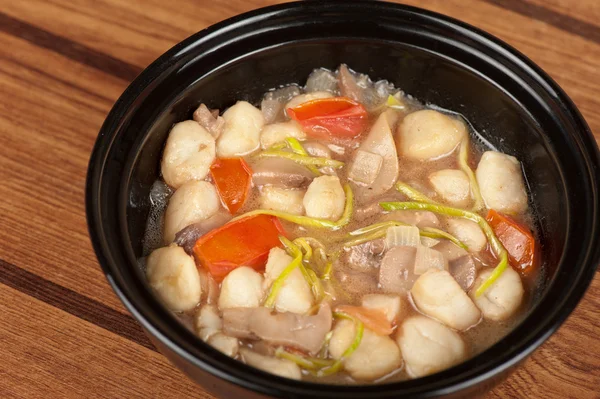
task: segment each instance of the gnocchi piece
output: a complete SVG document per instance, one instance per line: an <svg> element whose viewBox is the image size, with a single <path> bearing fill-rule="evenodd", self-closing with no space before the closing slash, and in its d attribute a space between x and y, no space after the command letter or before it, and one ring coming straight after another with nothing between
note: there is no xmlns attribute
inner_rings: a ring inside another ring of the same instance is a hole
<svg viewBox="0 0 600 399"><path fill-rule="evenodd" d="M175 235L184 228L195 223L205 220L217 213L220 206L220 200L217 192L214 186L210 183L203 181L190 181L181 186L172 196L165 212L164 221L164 231L163 236L166 244L170 244L175 239Z"/></svg>
<svg viewBox="0 0 600 399"><path fill-rule="evenodd" d="M215 158L215 140L213 136L196 122L189 120L175 124L171 130L168 137L161 162L161 173L166 183L170 186L176 189L185 183L192 180L203 180L209 174L209 169Z"/></svg>
<svg viewBox="0 0 600 399"><path fill-rule="evenodd" d="M300 125L294 121L287 121L289 122L276 123L264 126L260 135L260 140L261 148L266 149L274 145L285 141L286 138L291 137L300 140L306 140L306 135L302 130Z"/></svg>
<svg viewBox="0 0 600 399"><path fill-rule="evenodd" d="M463 291L461 287L447 271L435 269L429 269L417 279L411 290L411 296L417 308L423 313L440 321L448 326L457 330L464 330L478 323L481 318L481 313L467 294Z"/></svg>
<svg viewBox="0 0 600 399"><path fill-rule="evenodd" d="M203 341L207 341L212 335L222 330L222 320L218 313L216 307L212 305L203 305L198 313L195 321L195 325L198 335Z"/></svg>
<svg viewBox="0 0 600 399"><path fill-rule="evenodd" d="M375 309L382 311L390 323L396 323L400 318L402 310L402 301L399 295L395 295L373 294L369 294L362 297L362 306L366 308Z"/></svg>
<svg viewBox="0 0 600 399"><path fill-rule="evenodd" d="M447 221L449 233L456 237L456 238L467 246L470 252L480 252L487 246L487 238L477 223L469 220L455 218Z"/></svg>
<svg viewBox="0 0 600 399"><path fill-rule="evenodd" d="M475 294L476 291L491 274L494 270L490 269L484 271L478 276L470 293L471 297L483 314L484 318L496 321L505 320L514 314L522 303L524 292L523 286L519 274L509 266L496 281L478 298Z"/></svg>
<svg viewBox="0 0 600 399"><path fill-rule="evenodd" d="M428 178L430 183L436 192L441 196L443 200L457 207L464 207L468 205L471 199L471 191L469 178L463 171L454 169L445 169L431 173Z"/></svg>
<svg viewBox="0 0 600 399"><path fill-rule="evenodd" d="M286 113L288 108L294 108L303 103L314 100L320 99L329 98L333 97L333 94L325 91L316 91L311 93L301 94L296 96L291 99L285 106Z"/></svg>
<svg viewBox="0 0 600 399"><path fill-rule="evenodd" d="M458 364L466 358L467 352L464 342L458 334L436 321L423 316L415 316L404 321L396 338L406 364L406 370L410 377L417 378L432 374Z"/></svg>
<svg viewBox="0 0 600 399"><path fill-rule="evenodd" d="M230 357L235 357L239 350L239 343L237 339L233 337L228 336L220 332L208 337L207 343L216 349Z"/></svg>
<svg viewBox="0 0 600 399"><path fill-rule="evenodd" d="M301 314L306 313L311 307L313 303L313 297L310 287L299 268L295 268L286 278L277 296L275 303L275 309L279 312L291 312ZM263 285L265 292L283 271L293 260L283 249L276 247L270 250L265 269L265 279Z"/></svg>
<svg viewBox="0 0 600 399"><path fill-rule="evenodd" d="M399 128L398 148L401 155L417 160L426 160L435 159L448 154L453 151L467 134L466 128L463 122L435 110L420 110L407 115L403 120Z"/></svg>
<svg viewBox="0 0 600 399"><path fill-rule="evenodd" d="M511 214L517 214L526 211L528 206L528 200L520 163L516 158L499 152L491 151L486 151L482 156L476 171L476 177L480 190L482 196L487 207L496 211Z"/></svg>
<svg viewBox="0 0 600 399"><path fill-rule="evenodd" d="M243 347L238 350L244 362L251 366L255 367L266 372L271 373L286 378L300 380L302 375L299 366L288 360L276 358L259 354L249 349Z"/></svg>
<svg viewBox="0 0 600 399"><path fill-rule="evenodd" d="M360 380L372 381L382 377L393 371L402 365L402 357L398 346L390 337L379 335L370 330L365 327L360 344L356 350L347 358L343 361L345 370L354 378ZM343 319L336 323L330 342L329 349L332 356L336 359L340 359L346 349L350 346L354 339L356 334L356 327L352 321Z"/></svg>
<svg viewBox="0 0 600 399"><path fill-rule="evenodd" d="M341 184L339 178L335 176L321 176L314 179L309 186L303 199L303 203L307 216L315 218L327 219L332 220L336 220L340 218L343 212L345 204L345 194Z"/></svg>
<svg viewBox="0 0 600 399"><path fill-rule="evenodd" d="M260 134L265 122L264 117L261 111L249 103L244 101L240 101L226 111L222 116L225 121L225 125L222 133L217 140L216 145L216 154L220 157L234 157L248 154L258 149L260 142Z"/></svg>
<svg viewBox="0 0 600 399"><path fill-rule="evenodd" d="M237 268L229 273L224 279L221 285L221 290L218 302L218 305L221 310L239 307L249 308L258 307L261 302L263 294L263 276L250 267L243 266Z"/></svg>
<svg viewBox="0 0 600 399"><path fill-rule="evenodd" d="M149 283L162 301L171 311L186 311L192 309L199 303L201 296L201 288L200 279L194 259L190 256L186 254L182 247L174 245L154 250L147 259L146 264L146 275Z"/></svg>
<svg viewBox="0 0 600 399"><path fill-rule="evenodd" d="M289 189L273 186L262 186L260 189L260 195L259 199L261 208L264 209L276 210L298 215L302 215L304 212L303 200L305 192L304 190L293 189Z"/></svg>

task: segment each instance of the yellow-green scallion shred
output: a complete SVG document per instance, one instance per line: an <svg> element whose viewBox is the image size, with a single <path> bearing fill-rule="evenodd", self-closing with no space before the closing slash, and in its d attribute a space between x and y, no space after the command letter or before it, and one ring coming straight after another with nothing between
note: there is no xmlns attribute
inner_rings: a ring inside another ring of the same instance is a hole
<svg viewBox="0 0 600 399"><path fill-rule="evenodd" d="M472 210L475 212L477 212L484 208L484 202L480 192L479 186L476 179L475 175L473 171L468 164L468 151L469 141L468 137L461 142L459 151L458 162L461 170L468 176L470 183L470 187L474 202Z"/></svg>
<svg viewBox="0 0 600 399"><path fill-rule="evenodd" d="M306 155L301 155L291 152L279 150L266 150L259 153L255 157L262 158L285 158L293 161L299 164L304 165L323 166L327 166L335 168L340 168L344 166L344 162L338 161L333 159L320 157L314 157Z"/></svg>
<svg viewBox="0 0 600 399"><path fill-rule="evenodd" d="M356 334L354 339L350 345L344 352L341 357L337 360L329 367L323 368L316 372L316 376L322 377L332 375L340 371L343 365L344 360L350 357L356 350L360 345L363 336L364 330L364 325L362 322L347 314L342 312L335 312L333 317L340 318L344 318L353 321L355 325L356 329Z"/></svg>
<svg viewBox="0 0 600 399"><path fill-rule="evenodd" d="M296 138L292 137L288 137L287 139L286 137L286 142L289 147L294 153L299 154L297 155L309 156L309 155L306 151L302 145ZM307 165L307 169L308 169L314 174L317 176L321 176L321 172L318 169L318 168L313 165Z"/></svg>

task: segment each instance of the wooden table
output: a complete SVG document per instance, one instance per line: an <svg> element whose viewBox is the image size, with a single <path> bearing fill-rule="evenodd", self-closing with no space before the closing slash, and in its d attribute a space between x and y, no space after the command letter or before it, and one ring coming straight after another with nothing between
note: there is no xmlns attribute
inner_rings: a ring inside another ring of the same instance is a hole
<svg viewBox="0 0 600 399"><path fill-rule="evenodd" d="M83 202L86 168L91 148L105 116L126 86L144 67L177 42L215 22L275 2L270 0L0 0L0 398L101 398L207 398L211 397L183 376L156 351L110 289L98 265L88 239ZM600 74L600 3L596 0L411 0L406 2L456 17L492 33L516 47L544 68L571 96L600 140ZM600 277L596 278L582 302L562 328L504 383L489 394L488 398L600 398Z"/></svg>

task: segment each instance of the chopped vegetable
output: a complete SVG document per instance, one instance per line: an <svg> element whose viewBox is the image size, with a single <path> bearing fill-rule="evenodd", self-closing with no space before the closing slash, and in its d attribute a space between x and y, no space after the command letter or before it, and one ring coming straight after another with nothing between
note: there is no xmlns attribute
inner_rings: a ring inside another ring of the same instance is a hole
<svg viewBox="0 0 600 399"><path fill-rule="evenodd" d="M271 210L265 210L261 209L248 212L233 219L232 221L236 221L240 219L256 215L271 215L290 222L306 227L321 228L325 228L333 230L337 230L347 225L351 219L354 207L354 198L352 190L350 186L347 183L344 187L346 200L344 210L341 217L336 222L324 219L313 218L305 216L299 216L283 212Z"/></svg>
<svg viewBox="0 0 600 399"><path fill-rule="evenodd" d="M344 352L340 358L334 364L329 367L321 369L316 374L317 376L322 377L332 375L338 372L342 367L344 360L351 356L354 352L360 345L363 336L364 330L364 325L361 321L356 319L350 315L342 312L335 312L333 317L340 318L344 318L350 320L354 322L356 326L356 335L352 343Z"/></svg>
<svg viewBox="0 0 600 399"><path fill-rule="evenodd" d="M390 335L393 331L392 325L388 320L384 312L379 310L360 306L341 305L336 308L336 311L345 313L362 322L367 328L380 335Z"/></svg>
<svg viewBox="0 0 600 399"><path fill-rule="evenodd" d="M278 158L285 158L293 161L302 165L309 166L311 165L316 166L327 166L335 168L340 168L344 166L343 162L331 159L330 158L314 157L306 155L301 155L291 152L280 150L272 150L268 149L257 154L257 158L267 158L271 157Z"/></svg>
<svg viewBox="0 0 600 399"><path fill-rule="evenodd" d="M300 123L308 135L315 137L334 141L351 139L360 135L365 129L368 122L368 114L364 106L348 98L342 97L334 97L330 98L318 99L303 103L293 108L288 108L287 111L291 118Z"/></svg>
<svg viewBox="0 0 600 399"><path fill-rule="evenodd" d="M309 156L309 155L302 145L296 138L292 137L288 137L287 139L286 137L286 142L290 149L296 154L304 156ZM317 176L321 176L321 172L313 165L307 165L307 167L311 172Z"/></svg>
<svg viewBox="0 0 600 399"><path fill-rule="evenodd" d="M387 228L386 233L385 240L387 248L390 248L396 246L409 246L416 247L420 245L420 235L419 229L415 226L394 226Z"/></svg>
<svg viewBox="0 0 600 399"><path fill-rule="evenodd" d="M210 172L220 197L224 205L231 214L235 214L245 203L251 185L252 177L252 171L243 158L219 158L210 166Z"/></svg>
<svg viewBox="0 0 600 399"><path fill-rule="evenodd" d="M396 187L397 190L408 197L410 200L420 202L428 203L437 204L437 202L429 198L420 192L409 185L405 183L401 182L397 182Z"/></svg>
<svg viewBox="0 0 600 399"><path fill-rule="evenodd" d="M484 206L484 202L474 173L468 164L468 150L469 140L466 136L461 143L460 148L459 154L458 161L460 168L469 178L471 191L474 201L473 208L472 208L474 212L480 211Z"/></svg>
<svg viewBox="0 0 600 399"><path fill-rule="evenodd" d="M456 208L448 207L443 205L418 202L381 202L380 205L385 211L402 210L426 210L446 216L464 218L478 223L486 236L494 253L499 261L492 274L476 291L476 295L479 296L487 290L505 270L508 264L508 255L506 250L501 243L490 226L483 217L475 213Z"/></svg>
<svg viewBox="0 0 600 399"><path fill-rule="evenodd" d="M201 264L215 279L220 281L232 270L243 265L259 270L263 268L271 248L281 245L278 237L285 233L279 221L273 216L258 214L245 217L232 221L214 230L199 238L194 247L194 254Z"/></svg>
<svg viewBox="0 0 600 399"><path fill-rule="evenodd" d="M517 272L523 276L528 276L534 269L536 265L536 241L529 229L511 218L493 210L489 210L486 218L498 238L507 250L511 265Z"/></svg>

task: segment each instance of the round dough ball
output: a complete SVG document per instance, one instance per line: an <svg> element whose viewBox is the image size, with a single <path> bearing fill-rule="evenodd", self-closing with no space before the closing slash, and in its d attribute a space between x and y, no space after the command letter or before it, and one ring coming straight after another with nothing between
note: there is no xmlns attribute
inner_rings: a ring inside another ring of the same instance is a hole
<svg viewBox="0 0 600 399"><path fill-rule="evenodd" d="M147 259L146 264L146 274L149 284L154 290L165 305L173 311L186 311L192 309L199 303L201 296L201 287L199 274L193 258L185 253L184 249L175 245L154 250Z"/></svg>
<svg viewBox="0 0 600 399"><path fill-rule="evenodd" d="M189 120L174 125L169 134L165 147L161 164L161 172L166 183L173 188L177 188L186 182L192 180L202 180L207 176L209 169L215 158L215 138L195 121Z"/></svg>
<svg viewBox="0 0 600 399"><path fill-rule="evenodd" d="M434 110L420 110L407 115L403 120L399 127L399 133L398 148L400 155L417 160L426 160L438 158L452 152L467 134L467 129L463 122Z"/></svg>
<svg viewBox="0 0 600 399"><path fill-rule="evenodd" d="M306 215L310 217L323 219L336 220L340 218L343 212L345 205L345 193L337 176L321 176L314 179L309 186L303 198L303 204L305 209Z"/></svg>
<svg viewBox="0 0 600 399"><path fill-rule="evenodd" d="M485 270L478 276L469 294L477 307L481 310L484 318L496 321L505 320L513 315L517 310L521 304L524 295L524 291L521 279L518 273L509 266L487 290L479 297L476 296L476 291L492 273L492 269Z"/></svg>

